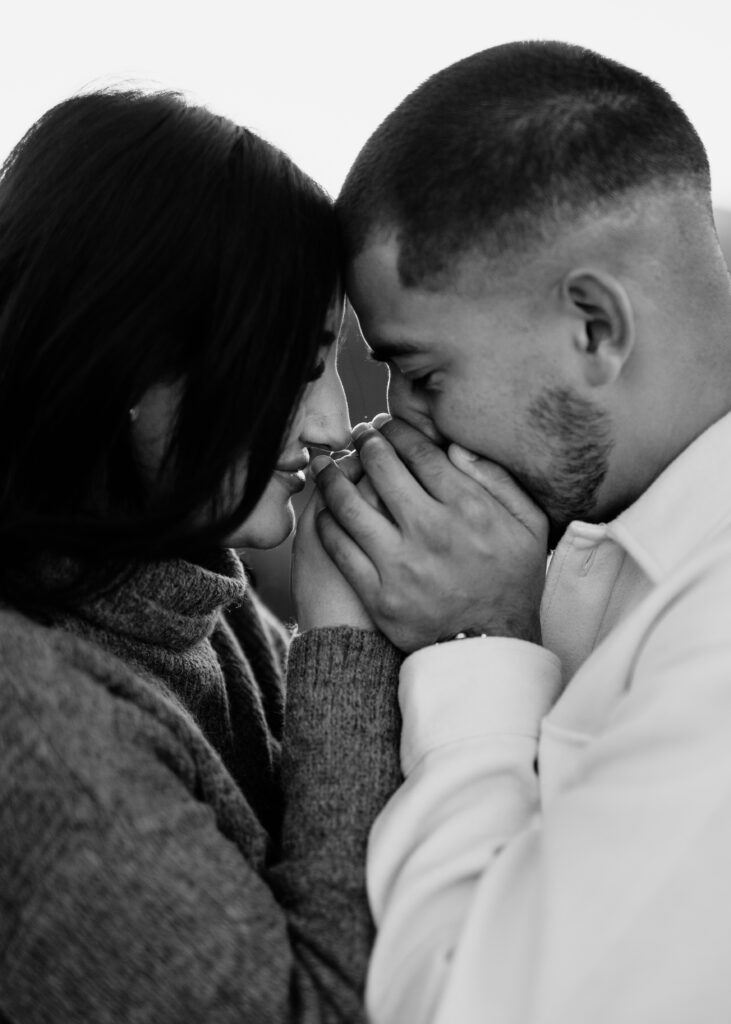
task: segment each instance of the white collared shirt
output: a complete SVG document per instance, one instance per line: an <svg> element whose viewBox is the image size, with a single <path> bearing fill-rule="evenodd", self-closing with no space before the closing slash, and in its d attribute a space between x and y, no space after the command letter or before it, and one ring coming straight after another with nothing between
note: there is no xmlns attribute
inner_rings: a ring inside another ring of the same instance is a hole
<svg viewBox="0 0 731 1024"><path fill-rule="evenodd" d="M464 640L424 649L406 659L401 670L402 760L405 782L382 812L371 834L367 878L378 934L368 982L367 1007L375 1024L717 1024L731 1022L731 472L731 414L702 434L625 513L608 525L572 524L550 563L542 608L544 647L506 638Z"/></svg>

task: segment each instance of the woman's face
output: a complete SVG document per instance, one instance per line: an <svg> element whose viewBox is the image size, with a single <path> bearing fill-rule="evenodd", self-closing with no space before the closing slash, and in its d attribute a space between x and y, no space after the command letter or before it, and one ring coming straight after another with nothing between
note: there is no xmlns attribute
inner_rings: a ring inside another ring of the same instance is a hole
<svg viewBox="0 0 731 1024"><path fill-rule="evenodd" d="M275 471L259 501L245 521L225 542L230 547L263 549L275 547L289 536L295 526L295 513L290 499L305 487L306 479L305 472L309 462L308 446L315 445L334 451L347 447L351 440L347 400L337 368L338 340L342 326L344 310L342 297L329 310L325 330L333 335L335 341L321 349L318 364L321 372L317 379L309 383L294 418ZM241 477L241 488L245 479L245 468Z"/></svg>
<svg viewBox="0 0 731 1024"><path fill-rule="evenodd" d="M338 340L343 323L344 303L340 294L330 307L324 328L335 340L321 348L317 365L320 375L309 383L294 417L275 470L260 499L248 517L226 540L227 546L239 548L272 548L283 542L291 533L296 522L291 498L305 487L305 471L309 462L308 446L315 445L336 451L350 445L350 425L346 396L337 369ZM170 430L183 390L183 382L168 385L162 384L150 388L136 407L133 430L142 468L150 480L155 480L166 448ZM235 471L234 492L238 501L243 491L247 473L245 461Z"/></svg>

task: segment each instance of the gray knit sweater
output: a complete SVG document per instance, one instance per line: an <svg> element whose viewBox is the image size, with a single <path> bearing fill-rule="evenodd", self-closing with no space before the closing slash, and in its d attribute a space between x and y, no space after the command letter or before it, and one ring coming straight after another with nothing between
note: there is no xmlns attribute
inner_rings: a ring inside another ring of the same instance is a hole
<svg viewBox="0 0 731 1024"><path fill-rule="evenodd" d="M372 931L364 890L365 843L373 819L398 782L397 652L379 635L343 628L308 632L291 642L284 717L281 663L283 631L256 601L234 552L221 552L205 567L181 561L145 565L104 597L86 601L49 628L11 610L0 611L0 1018L15 1022L162 1024L243 1022L355 1022L362 1019L362 990Z"/></svg>

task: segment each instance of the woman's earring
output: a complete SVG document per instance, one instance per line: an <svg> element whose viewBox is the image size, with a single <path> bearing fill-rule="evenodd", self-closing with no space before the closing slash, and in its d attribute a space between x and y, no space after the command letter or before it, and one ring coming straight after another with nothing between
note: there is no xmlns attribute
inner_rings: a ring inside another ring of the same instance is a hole
<svg viewBox="0 0 731 1024"><path fill-rule="evenodd" d="M134 407L129 409L129 417L131 422L135 422L139 416L139 407Z"/></svg>

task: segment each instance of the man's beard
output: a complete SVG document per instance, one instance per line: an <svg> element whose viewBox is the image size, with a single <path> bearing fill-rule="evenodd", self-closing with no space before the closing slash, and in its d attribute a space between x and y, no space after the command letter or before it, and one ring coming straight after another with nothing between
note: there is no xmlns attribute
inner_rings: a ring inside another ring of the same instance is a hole
<svg viewBox="0 0 731 1024"><path fill-rule="evenodd" d="M549 520L549 548L554 549L569 523L576 519L591 519L599 489L606 475L613 442L610 416L570 389L557 387L545 389L528 407L530 429L535 441L536 450L547 456L551 465L551 478L523 473L520 479L528 493L543 509Z"/></svg>

